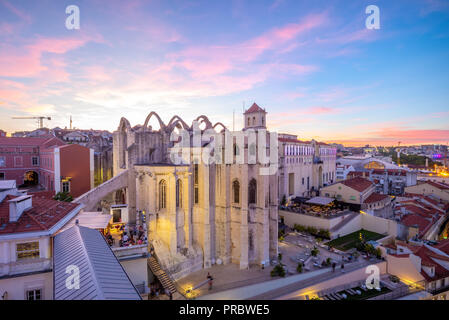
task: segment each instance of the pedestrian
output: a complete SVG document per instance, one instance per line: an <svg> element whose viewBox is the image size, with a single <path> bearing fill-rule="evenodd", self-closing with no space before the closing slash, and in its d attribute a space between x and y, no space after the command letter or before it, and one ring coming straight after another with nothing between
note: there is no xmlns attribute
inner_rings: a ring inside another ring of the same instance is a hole
<svg viewBox="0 0 449 320"><path fill-rule="evenodd" d="M344 263L342 263L341 266L341 272L344 273Z"/></svg>
<svg viewBox="0 0 449 320"><path fill-rule="evenodd" d="M335 272L336 264L334 261L332 264L332 272Z"/></svg>
<svg viewBox="0 0 449 320"><path fill-rule="evenodd" d="M209 272L207 275L208 282L209 288L210 291L212 289L213 281L213 279L211 275L210 274Z"/></svg>

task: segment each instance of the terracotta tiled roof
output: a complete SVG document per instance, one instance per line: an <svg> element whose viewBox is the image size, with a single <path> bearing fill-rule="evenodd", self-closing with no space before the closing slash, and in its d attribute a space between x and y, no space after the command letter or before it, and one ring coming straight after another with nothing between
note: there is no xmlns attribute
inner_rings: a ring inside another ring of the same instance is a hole
<svg viewBox="0 0 449 320"><path fill-rule="evenodd" d="M266 111L261 108L255 103L253 103L253 104L249 109L245 111L245 114L258 112L262 112L266 113Z"/></svg>
<svg viewBox="0 0 449 320"><path fill-rule="evenodd" d="M38 231L42 231L50 229L52 227L68 214L76 208L80 204L59 201L37 197L32 197L32 208L24 211L17 222L9 222L9 200L16 198L16 196L8 195L0 204L0 235L15 233Z"/></svg>
<svg viewBox="0 0 449 320"><path fill-rule="evenodd" d="M435 261L434 259L437 259L449 262L449 257L438 254L423 245L413 252L413 254L421 258L421 265L425 266L434 267L435 269L435 276L433 277L429 276L424 270L421 270L421 273L427 281L432 281L448 277L449 275L449 270L444 267Z"/></svg>
<svg viewBox="0 0 449 320"><path fill-rule="evenodd" d="M383 200L389 197L388 195L385 195L377 193L372 193L365 201L365 203L375 203Z"/></svg>
<svg viewBox="0 0 449 320"><path fill-rule="evenodd" d="M444 240L440 241L437 245L433 246L440 250L446 253L447 254L449 254L449 239Z"/></svg>
<svg viewBox="0 0 449 320"><path fill-rule="evenodd" d="M407 171L406 170L398 169L373 169L372 173L378 175L383 175L386 173L389 175L405 176Z"/></svg>
<svg viewBox="0 0 449 320"><path fill-rule="evenodd" d="M445 183L439 182L427 181L424 183L426 183L441 190L449 190L449 185Z"/></svg>
<svg viewBox="0 0 449 320"><path fill-rule="evenodd" d="M431 226L433 224L433 220L428 218L425 218L417 214L408 214L404 216L401 220L401 222L405 225L409 227L414 226L418 226L420 236L424 235Z"/></svg>
<svg viewBox="0 0 449 320"><path fill-rule="evenodd" d="M372 182L366 179L360 177L356 177L354 178L345 180L340 182L346 186L358 191L358 192L362 192L366 190L372 186L373 184Z"/></svg>

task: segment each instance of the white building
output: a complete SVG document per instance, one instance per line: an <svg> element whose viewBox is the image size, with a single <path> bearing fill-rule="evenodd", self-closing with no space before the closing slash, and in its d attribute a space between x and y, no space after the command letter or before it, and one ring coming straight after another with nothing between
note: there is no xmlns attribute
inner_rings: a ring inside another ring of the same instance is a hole
<svg viewBox="0 0 449 320"><path fill-rule="evenodd" d="M336 148L321 142L313 141L304 141L298 140L297 135L279 134L279 198L295 196L306 197L315 195L321 187L334 183L336 180Z"/></svg>
<svg viewBox="0 0 449 320"><path fill-rule="evenodd" d="M18 192L16 188L0 189L0 298L4 300L50 300L53 296L52 251L52 238L60 228L81 211L82 205L46 199Z"/></svg>
<svg viewBox="0 0 449 320"><path fill-rule="evenodd" d="M355 171L354 167L351 165L342 165L337 162L336 171L336 181L340 181L345 180L348 178L348 174L351 172Z"/></svg>

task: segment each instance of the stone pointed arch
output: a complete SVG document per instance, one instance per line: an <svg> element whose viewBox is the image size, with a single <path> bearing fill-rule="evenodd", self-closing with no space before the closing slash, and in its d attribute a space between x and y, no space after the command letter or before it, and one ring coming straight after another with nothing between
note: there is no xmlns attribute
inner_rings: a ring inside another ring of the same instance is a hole
<svg viewBox="0 0 449 320"><path fill-rule="evenodd" d="M222 131L227 129L226 126L224 126L221 122L217 122L217 124L216 122L213 126L214 131L217 126L221 126L223 128Z"/></svg>
<svg viewBox="0 0 449 320"><path fill-rule="evenodd" d="M145 131L147 129L148 125L149 122L152 116L155 116L157 119L159 123L161 129L164 130L165 130L166 126L159 116L156 112L152 111L146 118L145 122L143 126L143 130Z"/></svg>
<svg viewBox="0 0 449 320"><path fill-rule="evenodd" d="M171 129L175 128L175 127L179 122L185 130L189 130L190 128L184 120L177 115L174 115L170 120L167 126L171 132Z"/></svg>
<svg viewBox="0 0 449 320"><path fill-rule="evenodd" d="M122 117L119 124L118 131L129 131L131 130L131 126L129 121L124 117Z"/></svg>
<svg viewBox="0 0 449 320"><path fill-rule="evenodd" d="M204 115L202 115L198 116L195 120L195 121L199 121L200 119L202 120L198 123L201 124L203 122L207 123L206 124L206 129L211 128L212 128L212 124L208 118L208 117Z"/></svg>

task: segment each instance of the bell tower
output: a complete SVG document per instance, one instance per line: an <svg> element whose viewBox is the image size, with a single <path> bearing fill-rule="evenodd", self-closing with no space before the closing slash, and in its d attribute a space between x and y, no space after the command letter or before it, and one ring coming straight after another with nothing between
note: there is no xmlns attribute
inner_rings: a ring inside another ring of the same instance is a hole
<svg viewBox="0 0 449 320"><path fill-rule="evenodd" d="M244 130L247 129L252 128L256 129L258 128L262 128L266 129L266 116L267 112L263 109L259 107L256 103L253 103L253 104L249 109L244 112Z"/></svg>

